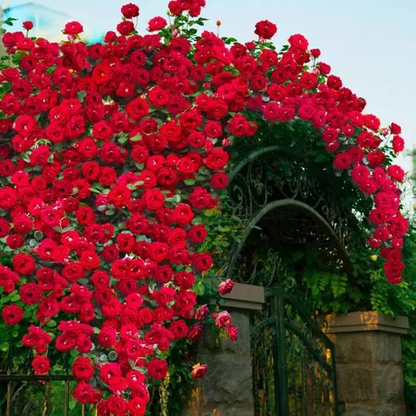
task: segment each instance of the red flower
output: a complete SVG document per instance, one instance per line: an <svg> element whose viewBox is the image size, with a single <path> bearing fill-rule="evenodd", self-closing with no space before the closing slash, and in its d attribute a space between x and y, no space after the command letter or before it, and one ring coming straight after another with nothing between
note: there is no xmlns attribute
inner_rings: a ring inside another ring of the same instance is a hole
<svg viewBox="0 0 416 416"><path fill-rule="evenodd" d="M149 25L148 30L151 32L160 30L167 26L167 23L165 19L161 17L156 17L152 19L151 19L148 24Z"/></svg>
<svg viewBox="0 0 416 416"><path fill-rule="evenodd" d="M48 358L46 357L40 356L36 356L32 361L32 368L33 368L36 375L44 375L49 373L50 369L50 363Z"/></svg>
<svg viewBox="0 0 416 416"><path fill-rule="evenodd" d="M235 284L232 280L228 279L227 280L219 284L219 294L222 296L231 293L235 285Z"/></svg>
<svg viewBox="0 0 416 416"><path fill-rule="evenodd" d="M398 125L394 123L391 123L390 128L391 134L392 134L396 135L401 134L401 127Z"/></svg>
<svg viewBox="0 0 416 416"><path fill-rule="evenodd" d="M198 363L199 364L194 365L191 373L192 377L197 378L204 378L208 370L208 365L206 364L202 364L202 365Z"/></svg>
<svg viewBox="0 0 416 416"><path fill-rule="evenodd" d="M121 12L123 16L127 19L131 19L131 18L139 16L139 7L136 5L132 3L130 3L121 7Z"/></svg>
<svg viewBox="0 0 416 416"><path fill-rule="evenodd" d="M264 39L270 39L276 34L277 30L277 26L273 23L267 20L263 20L263 21L258 22L255 27L256 27L255 34Z"/></svg>
<svg viewBox="0 0 416 416"><path fill-rule="evenodd" d="M403 138L399 136L394 136L393 141L393 148L396 153L399 153L404 150L404 143L405 145Z"/></svg>
<svg viewBox="0 0 416 416"><path fill-rule="evenodd" d="M73 374L78 380L83 381L90 381L93 376L94 372L94 368L91 362L88 358L84 357L78 357L74 362L72 368L72 372Z"/></svg>
<svg viewBox="0 0 416 416"><path fill-rule="evenodd" d="M24 313L22 309L18 306L14 304L13 305L9 305L4 307L2 311L2 318L4 322L8 325L17 325L23 318Z"/></svg>
<svg viewBox="0 0 416 416"><path fill-rule="evenodd" d="M387 174L395 181L402 182L404 179L405 174L402 168L396 165L392 165L387 168Z"/></svg>
<svg viewBox="0 0 416 416"><path fill-rule="evenodd" d="M126 35L128 35L135 30L134 25L131 21L125 20L117 25L117 31L122 35L128 36Z"/></svg>
<svg viewBox="0 0 416 416"><path fill-rule="evenodd" d="M160 380L165 378L166 374L167 374L168 368L166 361L157 358L153 358L147 365L147 372L150 377L156 379Z"/></svg>
<svg viewBox="0 0 416 416"><path fill-rule="evenodd" d="M307 50L308 46L308 42L303 35L298 34L290 36L289 40L288 40L291 46L295 48L299 49L303 51Z"/></svg>
<svg viewBox="0 0 416 416"><path fill-rule="evenodd" d="M89 403L93 404L98 403L101 398L102 394L97 390L92 387L92 386L85 382L81 381L73 391L72 396L80 403L85 404Z"/></svg>
<svg viewBox="0 0 416 416"><path fill-rule="evenodd" d="M64 33L70 35L75 35L83 32L83 26L78 22L74 21L66 24L64 29Z"/></svg>
<svg viewBox="0 0 416 416"><path fill-rule="evenodd" d="M33 26L33 22L29 21L25 21L24 23L23 21L23 28L28 31L32 29L34 25Z"/></svg>

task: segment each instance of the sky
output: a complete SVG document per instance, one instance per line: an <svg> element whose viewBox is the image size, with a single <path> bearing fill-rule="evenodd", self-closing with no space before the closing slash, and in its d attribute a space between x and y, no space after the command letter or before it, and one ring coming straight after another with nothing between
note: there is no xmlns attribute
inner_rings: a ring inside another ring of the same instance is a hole
<svg viewBox="0 0 416 416"><path fill-rule="evenodd" d="M216 31L215 21L221 20L220 36L233 36L243 42L254 39L254 25L260 20L267 19L278 25L278 31L273 40L277 46L285 44L291 34L302 33L309 41L310 47L321 48L321 60L331 66L333 74L341 77L345 86L367 101L367 112L379 116L384 127L394 122L402 126L402 135L406 141L406 150L416 147L416 27L413 20L416 15L416 0L208 0L203 16L210 19L206 26L207 30ZM117 0L33 0L38 4L64 12L82 23L89 31L102 32L113 30L120 19L120 6L129 1ZM140 7L139 32L144 33L149 18L165 15L168 0L143 0L134 2ZM408 172L412 167L412 158L403 156L398 161ZM0 5L4 7L27 3L23 0L0 0Z"/></svg>

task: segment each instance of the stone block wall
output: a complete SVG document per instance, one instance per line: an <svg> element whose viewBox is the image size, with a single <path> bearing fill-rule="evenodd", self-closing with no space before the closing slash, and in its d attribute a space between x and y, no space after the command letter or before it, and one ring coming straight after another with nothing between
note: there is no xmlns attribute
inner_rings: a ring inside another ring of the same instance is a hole
<svg viewBox="0 0 416 416"><path fill-rule="evenodd" d="M227 416L253 416L252 372L250 346L250 317L248 312L233 310L231 314L234 322L238 325L240 333L238 342L234 343L227 340L222 340L218 343L212 335L207 333L201 341L198 351L198 361L207 364L209 370L205 378L196 383L191 394L191 400L183 414L185 416L212 416L216 410Z"/></svg>
<svg viewBox="0 0 416 416"><path fill-rule="evenodd" d="M197 362L208 364L208 372L204 379L196 381L182 412L183 416L212 416L213 414L231 416L254 416L252 373L251 342L250 335L251 326L250 319L253 310L261 310L264 300L264 293L263 288L242 284L236 284L231 294L227 295L225 307L231 314L233 321L239 328L239 339L235 343L228 340L218 340L211 332L206 332L199 344L197 354Z"/></svg>
<svg viewBox="0 0 416 416"><path fill-rule="evenodd" d="M339 398L345 405L345 416L406 416L406 410L403 391L404 385L401 348L401 335L406 329L407 321L397 322L390 320L370 311L372 320L362 319L361 313L351 314L341 317L337 317L334 324L329 326L328 335L335 344L335 356L336 360L338 393ZM384 325L380 322L389 322L389 325Z"/></svg>

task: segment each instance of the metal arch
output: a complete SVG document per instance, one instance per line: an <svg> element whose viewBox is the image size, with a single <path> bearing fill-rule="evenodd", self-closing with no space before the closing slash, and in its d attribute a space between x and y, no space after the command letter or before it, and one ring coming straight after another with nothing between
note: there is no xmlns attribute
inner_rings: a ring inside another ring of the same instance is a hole
<svg viewBox="0 0 416 416"><path fill-rule="evenodd" d="M256 214L255 215L250 222L247 228L244 236L233 253L227 273L227 278L232 279L232 275L237 261L247 239L251 232L266 214L274 210L278 210L284 208L291 208L297 211L305 214L320 224L322 230L328 238L332 241L338 252L339 256L342 260L349 274L352 275L348 255L343 244L339 240L329 223L316 211L308 205L294 199L284 199L282 200L274 201L269 203Z"/></svg>
<svg viewBox="0 0 416 416"><path fill-rule="evenodd" d="M257 150L252 152L237 164L233 169L229 175L229 183L231 184L236 175L249 163L254 160L263 155L268 153L279 152L289 152L293 153L294 149L287 146L274 145L276 146L268 146Z"/></svg>

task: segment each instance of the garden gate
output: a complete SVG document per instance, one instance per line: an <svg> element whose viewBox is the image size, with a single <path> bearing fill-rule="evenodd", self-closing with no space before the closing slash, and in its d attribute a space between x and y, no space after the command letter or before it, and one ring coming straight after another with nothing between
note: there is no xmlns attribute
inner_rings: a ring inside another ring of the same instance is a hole
<svg viewBox="0 0 416 416"><path fill-rule="evenodd" d="M321 330L314 318L314 312L303 283L286 268L287 260L301 252L319 253L328 270L350 275L349 261L346 249L357 220L344 204L336 183L328 178L331 172L308 160L308 155L278 146L269 146L249 154L235 167L230 176L229 192L234 215L240 218L246 231L242 239L236 243L231 253L227 277L242 283L264 286L267 294L267 302L262 312L252 315L253 393L256 416L339 416L339 406L337 394L334 347L332 342Z"/></svg>

